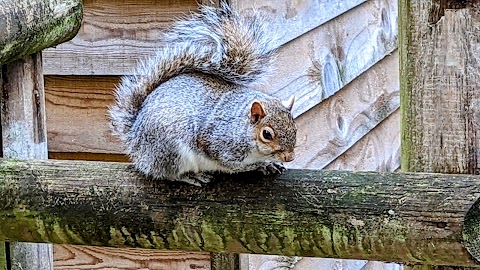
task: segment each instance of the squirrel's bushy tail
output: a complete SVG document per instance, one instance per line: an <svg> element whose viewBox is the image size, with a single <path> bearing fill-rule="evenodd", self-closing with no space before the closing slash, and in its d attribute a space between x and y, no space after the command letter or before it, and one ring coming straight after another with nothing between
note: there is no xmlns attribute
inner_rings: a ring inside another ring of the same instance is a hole
<svg viewBox="0 0 480 270"><path fill-rule="evenodd" d="M274 56L271 31L268 30L263 18L256 13L247 18L241 17L223 2L220 8L202 6L198 12L174 24L162 37L165 45L150 58L139 65L131 76L124 76L116 90L115 95L116 102L109 110L114 132L125 140L140 108L146 98L157 86L178 74L195 71L215 75L226 81L237 84L246 85L262 81L270 70Z"/></svg>

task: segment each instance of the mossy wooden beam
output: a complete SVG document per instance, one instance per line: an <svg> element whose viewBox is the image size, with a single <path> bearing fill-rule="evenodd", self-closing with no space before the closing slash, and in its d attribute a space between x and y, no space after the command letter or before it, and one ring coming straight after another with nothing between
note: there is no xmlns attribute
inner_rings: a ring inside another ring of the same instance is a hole
<svg viewBox="0 0 480 270"><path fill-rule="evenodd" d="M480 1L399 0L399 34L402 126L402 171L467 174L480 174L480 62L480 40L478 36L480 29ZM476 203L465 217L463 232L465 246L476 259L480 260L480 204Z"/></svg>
<svg viewBox="0 0 480 270"><path fill-rule="evenodd" d="M153 181L140 176L128 164L75 161L28 161L0 159L0 241L20 241L187 250L196 251L273 254L377 260L387 261L470 266L477 265L461 244L461 229L464 215L480 195L480 176L463 175L419 174L293 170L275 178L261 178L253 173L217 177L217 181L202 188L165 181Z"/></svg>
<svg viewBox="0 0 480 270"><path fill-rule="evenodd" d="M4 64L24 57L69 40L75 36L79 29L82 21L83 9L82 0L18 0L12 1L4 0L0 0L0 64Z"/></svg>

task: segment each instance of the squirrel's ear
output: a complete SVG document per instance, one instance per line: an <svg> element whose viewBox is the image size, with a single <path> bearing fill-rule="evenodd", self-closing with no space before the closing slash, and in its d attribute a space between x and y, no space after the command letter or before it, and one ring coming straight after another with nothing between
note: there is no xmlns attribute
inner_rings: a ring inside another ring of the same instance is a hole
<svg viewBox="0 0 480 270"><path fill-rule="evenodd" d="M295 99L295 96L293 95L286 101L282 101L283 106L284 106L290 111L292 110Z"/></svg>
<svg viewBox="0 0 480 270"><path fill-rule="evenodd" d="M251 114L250 112L251 123L254 124L256 123L265 117L265 111L262 105L259 101L256 100L252 103L251 108Z"/></svg>

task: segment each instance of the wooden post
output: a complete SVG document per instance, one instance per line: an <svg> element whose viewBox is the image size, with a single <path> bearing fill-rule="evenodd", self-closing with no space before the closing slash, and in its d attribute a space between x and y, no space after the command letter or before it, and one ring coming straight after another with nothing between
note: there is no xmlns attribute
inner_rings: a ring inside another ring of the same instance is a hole
<svg viewBox="0 0 480 270"><path fill-rule="evenodd" d="M480 5L479 1L400 0L399 5L400 18L399 41L401 68L402 151L402 170L414 172L457 173L466 174L480 174L480 40L478 36L480 29ZM410 267L412 269L429 269L427 265ZM444 267L430 267L439 269ZM449 226L448 222L444 225Z"/></svg>
<svg viewBox="0 0 480 270"><path fill-rule="evenodd" d="M42 67L41 53L37 53L22 60L17 60L9 64L2 66L1 79L1 88L2 92L1 105L1 120L3 157L17 158L48 159L47 140L45 110L44 87ZM45 244L21 243L11 243L6 245L10 250L10 260L11 270L32 269L44 270L53 269L53 245Z"/></svg>

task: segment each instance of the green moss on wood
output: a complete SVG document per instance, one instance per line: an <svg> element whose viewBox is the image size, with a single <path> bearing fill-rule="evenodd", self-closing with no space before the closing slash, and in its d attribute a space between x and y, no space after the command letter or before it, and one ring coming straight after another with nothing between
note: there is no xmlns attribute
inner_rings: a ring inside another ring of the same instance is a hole
<svg viewBox="0 0 480 270"><path fill-rule="evenodd" d="M401 168L405 171L412 171L414 165L412 160L412 151L415 151L412 139L414 138L413 129L415 125L415 114L412 110L413 108L411 104L413 96L412 93L412 81L414 77L414 63L415 59L411 59L411 50L410 52L412 38L411 27L410 0L400 0L398 4L399 6L399 28L399 41L398 41L400 64L400 98L401 102L400 106L401 114Z"/></svg>
<svg viewBox="0 0 480 270"><path fill-rule="evenodd" d="M231 179L219 177L218 181L201 189L167 182L149 182L123 164L110 164L91 162L43 161L13 161L0 159L0 193L6 196L0 196L0 240L14 240L126 247L133 247L215 252L228 252L288 255L438 263L449 264L465 256L458 253L458 243L460 235L459 224L448 224L448 237L426 239L431 224L411 221L410 212L453 213L466 197L457 194L480 192L478 181L474 176L452 175L359 173L291 170L277 179L248 179L248 174ZM451 198L448 205L443 204L445 196Z"/></svg>
<svg viewBox="0 0 480 270"><path fill-rule="evenodd" d="M6 9L14 13L7 13L5 17L9 17L10 21L5 22L13 32L9 32L4 38L0 37L0 64L5 64L38 52L46 48L51 47L72 39L77 33L80 28L83 16L83 6L82 1L74 0L67 2L53 4L54 1L49 1L45 0L44 2L39 1L27 4L21 7L15 6L17 2L13 1L8 4L13 6L9 8L8 5ZM60 5L70 8L60 16L58 14L52 15L54 11L49 9L51 4L55 9ZM26 16L31 16L36 19L33 23L22 19ZM35 16L32 14L44 14L44 16Z"/></svg>

